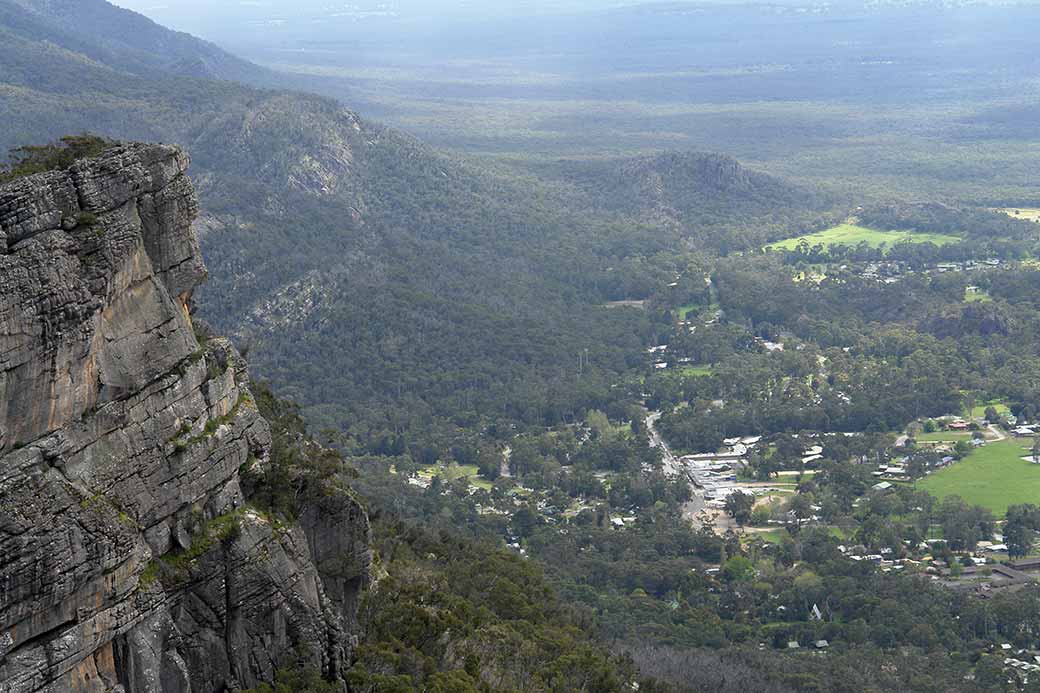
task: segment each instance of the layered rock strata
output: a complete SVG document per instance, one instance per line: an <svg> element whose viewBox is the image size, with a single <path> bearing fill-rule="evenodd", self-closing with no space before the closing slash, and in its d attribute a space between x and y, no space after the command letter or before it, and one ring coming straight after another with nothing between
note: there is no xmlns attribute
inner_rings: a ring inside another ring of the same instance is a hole
<svg viewBox="0 0 1040 693"><path fill-rule="evenodd" d="M363 510L348 494L331 494L302 510L298 524L280 524L249 505L240 475L246 470L262 473L270 455L271 435L251 396L245 364L228 340L196 338L189 310L192 293L207 274L191 227L198 208L184 152L169 146L121 145L94 159L77 162L68 170L40 174L0 187L0 693L39 691L123 691L202 692L249 688L272 678L277 668L303 663L316 666L333 679L341 674L352 650L355 607L368 570L368 524Z"/></svg>

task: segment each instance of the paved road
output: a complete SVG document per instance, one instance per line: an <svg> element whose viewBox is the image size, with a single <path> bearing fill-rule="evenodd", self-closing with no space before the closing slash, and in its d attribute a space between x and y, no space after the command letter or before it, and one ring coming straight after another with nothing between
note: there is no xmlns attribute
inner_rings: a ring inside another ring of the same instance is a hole
<svg viewBox="0 0 1040 693"><path fill-rule="evenodd" d="M681 474L685 471L678 459L671 450L658 431L656 425L662 416L662 412L649 412L645 420L650 439L649 444L651 448L660 449L662 453L662 460L665 473L670 476L677 476Z"/></svg>
<svg viewBox="0 0 1040 693"><path fill-rule="evenodd" d="M690 501L683 505L682 510L682 514L683 518L692 524L695 529L699 529L703 524L701 520L698 516L705 507L705 501L702 495L694 488L694 492Z"/></svg>
<svg viewBox="0 0 1040 693"><path fill-rule="evenodd" d="M671 450L656 428L656 424L662 416L662 412L649 412L646 418L646 424L650 439L649 443L650 447L661 450L663 467L666 474L671 477L681 477L689 479L688 473L681 461ZM705 500L703 494L691 481L690 486L692 494L691 500L683 506L682 516L699 528L701 524L696 517L705 506Z"/></svg>
<svg viewBox="0 0 1040 693"><path fill-rule="evenodd" d="M511 447L507 446L503 450L500 468L500 476L507 478L511 478L510 461L512 451Z"/></svg>

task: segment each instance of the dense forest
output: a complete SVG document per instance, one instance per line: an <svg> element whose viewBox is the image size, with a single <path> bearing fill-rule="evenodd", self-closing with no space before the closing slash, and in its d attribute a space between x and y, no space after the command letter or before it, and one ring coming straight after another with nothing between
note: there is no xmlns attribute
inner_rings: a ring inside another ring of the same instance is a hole
<svg viewBox="0 0 1040 693"><path fill-rule="evenodd" d="M805 149L831 172L778 177L792 168L764 156L749 167L726 155L642 147L552 156L521 149L500 158L446 152L359 116L330 98L285 89L287 79L96 1L81 6L106 21L78 21L42 3L0 1L0 103L6 118L0 144L13 150L0 182L71 165L122 138L175 141L190 151L203 211L197 226L210 271L210 283L192 299L197 329L234 335L260 381L255 397L275 436L271 466L244 472L252 505L275 523L293 518L303 500L337 488L362 500L373 523L375 568L361 608L357 658L346 677L351 690L368 692L647 691L1038 691L1032 657L1040 655L1040 588L1030 579L989 592L993 574L1013 558L1035 557L1040 518L1031 482L1040 447L1019 427L1040 417L1040 226L995 207L1031 203L1019 179L989 188L948 167L942 151L909 152L929 164L819 183L841 167L830 149ZM1026 481L1016 498L961 497L987 484L975 481L949 493L936 482L990 450L1003 451ZM740 456L724 473L753 492L708 500L706 484L682 464ZM338 690L313 670L288 668L262 692ZM861 229L864 240L852 243L794 242L842 225ZM1029 109L989 113L990 127L1018 133ZM761 125L785 106L760 103L739 122ZM810 139L793 108L774 127ZM956 186L957 200L928 197L943 182ZM872 134L871 124L857 119L842 136ZM718 128L730 110L691 119ZM985 158L976 166L991 172L1001 161Z"/></svg>
<svg viewBox="0 0 1040 693"><path fill-rule="evenodd" d="M677 270L672 250L685 242L743 249L825 224L836 201L744 168L725 157L687 155L619 163L607 169L593 162L564 174L574 182L540 181L507 168L479 165L438 152L401 133L366 121L331 100L304 94L253 89L234 82L200 79L169 67L183 64L184 41L175 41L175 54L142 66L138 46L123 46L99 21L84 22L71 34L69 21L3 1L5 81L18 95L0 98L12 124L0 137L0 145L19 146L87 130L109 137L181 142L191 154L204 213L200 228L211 281L196 297L200 314L250 349L253 366L305 408L312 423L340 430L371 450L402 432L423 446L432 418L439 429L561 421L596 403L578 388L560 385L577 377L579 354L605 376L599 388L629 367L640 345L654 342L659 329L640 311L605 309L609 302L645 300ZM676 182L650 201L645 190L656 178ZM54 93L75 98L75 108L53 109ZM120 12L110 21L131 30L133 23ZM648 202L678 214L647 214ZM50 44L68 45L70 54L49 51Z"/></svg>

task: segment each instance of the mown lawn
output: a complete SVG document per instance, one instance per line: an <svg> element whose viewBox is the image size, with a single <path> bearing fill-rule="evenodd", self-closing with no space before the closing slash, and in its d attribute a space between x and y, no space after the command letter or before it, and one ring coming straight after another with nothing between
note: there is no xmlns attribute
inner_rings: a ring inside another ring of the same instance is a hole
<svg viewBox="0 0 1040 693"><path fill-rule="evenodd" d="M697 311L700 307L692 303L691 305L684 306L677 308L678 315L680 320L686 320L690 313Z"/></svg>
<svg viewBox="0 0 1040 693"><path fill-rule="evenodd" d="M939 498L954 495L960 496L969 503L985 506L998 515L1004 515L1008 506L1025 503L1040 504L1040 466L1022 459L1030 453L1021 440L1008 440L997 443L992 443L973 452L963 460L920 481L918 487Z"/></svg>
<svg viewBox="0 0 1040 693"><path fill-rule="evenodd" d="M992 302L992 298L986 291L967 291L966 289L964 301L967 303L987 303Z"/></svg>
<svg viewBox="0 0 1040 693"><path fill-rule="evenodd" d="M901 242L909 241L917 243L931 242L939 246L960 241L958 237L944 234L903 231L881 231L851 224L844 224L810 235L788 239L772 244L766 248L793 250L804 240L811 246L821 244L825 246L838 245L855 246L862 242L876 248L884 246L889 248Z"/></svg>
<svg viewBox="0 0 1040 693"><path fill-rule="evenodd" d="M1032 221L1040 223L1040 209L1034 208L1012 208L1008 209L1000 210L1007 215L1017 219Z"/></svg>
<svg viewBox="0 0 1040 693"><path fill-rule="evenodd" d="M969 440L971 435L970 432L950 431L940 431L931 433L919 433L915 439L919 442L956 442L960 440Z"/></svg>
<svg viewBox="0 0 1040 693"><path fill-rule="evenodd" d="M972 418L984 418L986 408L992 406L996 409L999 415L1006 416L1011 413L1007 404L1001 400L997 399L984 403L975 405L971 411L966 414Z"/></svg>
<svg viewBox="0 0 1040 693"><path fill-rule="evenodd" d="M705 377L713 375L714 372L711 366L688 365L684 365L676 369L676 372L685 377Z"/></svg>
<svg viewBox="0 0 1040 693"><path fill-rule="evenodd" d="M756 538L760 539L767 543L780 544L791 541L791 536L784 527L765 531L749 533L743 537L746 543Z"/></svg>
<svg viewBox="0 0 1040 693"><path fill-rule="evenodd" d="M453 462L446 465L438 464L424 468L419 471L419 477L430 478L437 476L448 482L461 478L466 479L470 485L487 490L492 488L491 482L479 476L479 471L476 465L460 465Z"/></svg>

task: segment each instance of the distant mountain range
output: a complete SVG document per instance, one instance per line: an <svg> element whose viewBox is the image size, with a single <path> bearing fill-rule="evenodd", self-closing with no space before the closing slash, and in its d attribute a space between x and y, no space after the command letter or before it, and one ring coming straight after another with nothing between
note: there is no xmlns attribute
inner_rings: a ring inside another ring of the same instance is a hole
<svg viewBox="0 0 1040 693"><path fill-rule="evenodd" d="M270 77L265 70L231 55L214 45L183 33L173 32L134 12L117 7L103 0L11 0L0 5L5 24L22 38L48 40L112 67L117 67L136 74L156 70L185 76L244 81L254 81Z"/></svg>
<svg viewBox="0 0 1040 693"><path fill-rule="evenodd" d="M613 313L606 318L592 307L609 300L647 297L648 288L665 282L647 267L636 280L620 279L614 268L686 240L706 247L737 243L750 248L786 228L811 226L830 203L770 177L746 171L730 159L687 154L608 164L565 162L535 179L470 164L434 151L410 137L368 121L334 101L296 91L257 88L283 86L288 79L230 55L211 44L170 30L100 0L0 0L0 107L6 115L0 147L8 148L88 130L116 138L179 143L191 154L203 210L200 226L204 252L214 278L200 296L201 315L254 349L250 359L260 374L306 405L313 419L343 429L360 426L368 432L401 427L390 420L407 400L407 417L538 417L535 408L502 404L543 398L540 393L572 368L574 352L589 348L603 369L622 368L623 341L646 331L644 316Z"/></svg>

